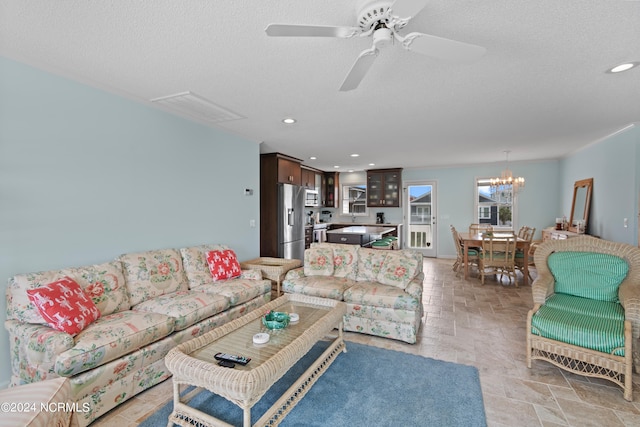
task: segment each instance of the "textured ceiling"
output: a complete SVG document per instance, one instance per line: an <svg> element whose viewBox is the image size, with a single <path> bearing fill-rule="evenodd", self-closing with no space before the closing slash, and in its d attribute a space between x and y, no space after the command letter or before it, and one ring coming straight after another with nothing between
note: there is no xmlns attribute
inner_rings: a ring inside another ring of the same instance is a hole
<svg viewBox="0 0 640 427"><path fill-rule="evenodd" d="M448 64L392 46L384 49L358 88L349 92L337 91L358 54L371 46L371 37L353 39L268 37L263 30L270 23L279 23L356 26L356 1L332 0L213 0L99 1L1 0L0 5L0 54L161 109L149 100L188 90L240 115L242 119L214 124L218 127L262 144L261 152L281 151L322 169L364 170L370 162L379 167L426 167L503 161L503 150L510 150L511 161L559 158L640 120L640 67L617 75L605 73L608 68L626 61L640 61L640 1L595 0L431 0L401 33L416 31L483 46L488 53L475 63ZM289 127L280 121L289 115L299 121Z"/></svg>

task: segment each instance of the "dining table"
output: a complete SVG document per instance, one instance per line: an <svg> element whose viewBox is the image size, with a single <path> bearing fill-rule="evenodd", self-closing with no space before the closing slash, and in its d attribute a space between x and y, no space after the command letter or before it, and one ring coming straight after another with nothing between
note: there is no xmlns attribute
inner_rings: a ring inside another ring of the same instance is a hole
<svg viewBox="0 0 640 427"><path fill-rule="evenodd" d="M468 257L468 249L475 247L482 247L483 237L482 233L459 232L459 237L463 245L464 251L463 259L464 265L464 276L465 280L468 279L468 272L469 268ZM508 233L494 232L493 237L499 239L501 235L506 236L510 236L512 235L516 237L516 249L522 249L524 257L523 262L523 284L528 286L528 280L529 274L528 270L529 262L529 255L530 241L517 236L513 233Z"/></svg>

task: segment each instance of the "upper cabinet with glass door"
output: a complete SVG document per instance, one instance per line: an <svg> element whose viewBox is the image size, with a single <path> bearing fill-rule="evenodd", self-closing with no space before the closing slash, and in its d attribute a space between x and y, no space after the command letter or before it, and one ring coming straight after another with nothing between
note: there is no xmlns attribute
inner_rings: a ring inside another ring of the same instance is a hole
<svg viewBox="0 0 640 427"><path fill-rule="evenodd" d="M325 172L323 176L323 190L322 198L324 207L329 207L334 208L338 207L339 187L339 173L335 172Z"/></svg>
<svg viewBox="0 0 640 427"><path fill-rule="evenodd" d="M367 207L400 207L402 182L401 175L402 169L396 169L367 170Z"/></svg>

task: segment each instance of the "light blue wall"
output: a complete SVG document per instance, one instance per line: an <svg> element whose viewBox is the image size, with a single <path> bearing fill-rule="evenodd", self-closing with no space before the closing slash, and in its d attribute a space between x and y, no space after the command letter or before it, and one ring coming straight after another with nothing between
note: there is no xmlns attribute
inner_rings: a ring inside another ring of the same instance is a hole
<svg viewBox="0 0 640 427"><path fill-rule="evenodd" d="M640 129L637 125L630 127L597 143L583 149L562 161L562 174L561 178L563 193L562 198L563 206L569 217L575 181L590 178L594 179L591 208L589 218L589 233L608 240L637 245L638 227L638 201L640 168ZM628 218L628 227L624 228L623 219Z"/></svg>
<svg viewBox="0 0 640 427"><path fill-rule="evenodd" d="M67 80L0 57L0 282L3 296L7 279L14 274L104 262L126 252L209 243L225 243L234 248L241 260L259 256L259 144L188 121L114 95ZM4 327L0 327L0 387L6 385L10 375L8 336ZM0 310L4 322L6 306L5 298L0 298ZM254 196L243 196L243 188L254 189ZM249 228L251 218L258 223L256 228Z"/></svg>
<svg viewBox="0 0 640 427"><path fill-rule="evenodd" d="M554 225L555 217L570 216L574 182L586 178L594 178L594 183L589 232L604 239L638 245L638 214L640 199L640 127L632 126L562 159L533 162L509 162L514 175L526 177L526 186L519 196L516 226L528 225L537 229L535 239L541 239L541 229ZM455 251L449 228L451 223L459 230L465 230L474 219L474 184L476 178L498 175L505 166L499 162L493 165L484 165L442 168L403 169L403 182L414 181L435 181L437 188L437 256L442 258L455 257ZM403 209L393 208L378 208L373 211L384 211L386 221L394 223L406 222L403 217ZM628 219L628 228L623 226L624 217Z"/></svg>
<svg viewBox="0 0 640 427"><path fill-rule="evenodd" d="M437 190L436 201L437 221L436 256L443 258L455 258L456 254L449 226L453 224L459 231L466 231L470 223L475 222L474 187L477 178L496 176L506 167L503 161L496 164L445 168L420 168L404 169L402 175L404 187L410 181L435 181ZM561 199L562 195L558 184L560 177L560 161L556 160L530 162L510 162L509 167L516 176L526 177L526 188L519 194L518 210L515 227L525 225L537 228L535 239L541 239L541 229L554 225L555 218L563 216ZM357 218L356 222L375 222L375 212L384 212L386 222L406 224L403 208L369 208L369 216L365 218ZM363 171L354 173L340 173L340 185L366 181L366 175ZM333 221L350 221L348 217L340 216L337 209L330 209L333 213Z"/></svg>
<svg viewBox="0 0 640 427"><path fill-rule="evenodd" d="M485 165L445 168L417 169L404 169L403 174L403 181L436 181L437 191L436 203L437 217L437 256L442 258L455 257L456 252L451 236L450 225L454 225L459 231L466 231L470 223L475 222L474 187L476 178L489 177L499 175L504 168L504 162L491 165ZM516 176L523 176L526 180L526 186L518 196L518 209L515 227L526 225L537 229L535 239L541 238L541 229L551 226L560 212L560 192L557 185L560 174L560 165L558 160L532 162L510 162L509 167Z"/></svg>

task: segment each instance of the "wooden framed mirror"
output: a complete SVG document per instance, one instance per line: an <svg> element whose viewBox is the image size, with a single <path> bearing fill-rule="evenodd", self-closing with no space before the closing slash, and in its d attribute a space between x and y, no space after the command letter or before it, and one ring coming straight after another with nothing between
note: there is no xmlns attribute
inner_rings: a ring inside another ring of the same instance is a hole
<svg viewBox="0 0 640 427"><path fill-rule="evenodd" d="M575 182L574 187L572 206L568 230L574 232L578 233L578 222L581 221L583 225L583 230L587 231L590 205L593 183L593 178L581 180Z"/></svg>

